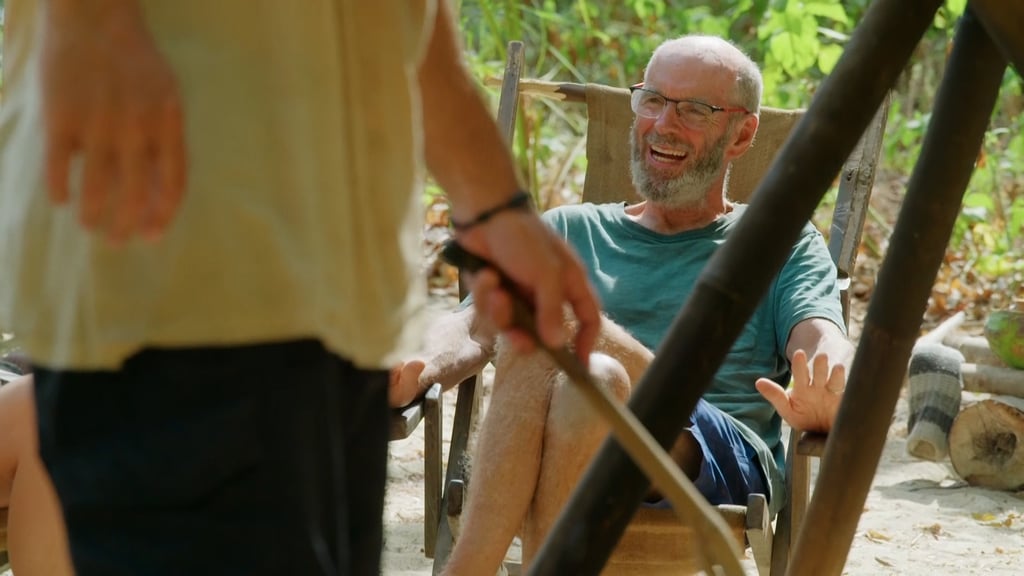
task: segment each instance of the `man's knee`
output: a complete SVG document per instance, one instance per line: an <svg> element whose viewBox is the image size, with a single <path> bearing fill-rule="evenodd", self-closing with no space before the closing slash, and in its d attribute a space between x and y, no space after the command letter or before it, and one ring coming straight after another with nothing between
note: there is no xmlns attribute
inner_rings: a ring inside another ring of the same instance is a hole
<svg viewBox="0 0 1024 576"><path fill-rule="evenodd" d="M550 422L558 427L567 428L574 432L582 432L586 429L600 426L603 431L608 426L593 408L578 384L570 382L564 374L560 374L553 391ZM630 393L631 385L628 373L619 361L605 354L593 353L590 357L589 371L594 384L608 392L619 401L626 402Z"/></svg>

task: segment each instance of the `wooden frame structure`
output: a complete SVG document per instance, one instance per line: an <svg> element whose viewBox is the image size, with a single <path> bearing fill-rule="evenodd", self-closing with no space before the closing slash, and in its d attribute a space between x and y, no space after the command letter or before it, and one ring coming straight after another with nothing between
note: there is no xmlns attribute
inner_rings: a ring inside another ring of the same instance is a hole
<svg viewBox="0 0 1024 576"><path fill-rule="evenodd" d="M874 474L935 275L941 263L1008 61L1024 67L1024 4L996 0L971 0L959 25L932 117L867 315L842 406L826 447L817 485L832 487L810 501L803 526L797 531L788 575L826 576L841 574ZM733 236L710 262L662 346L673 354L658 354L632 398L629 405L663 445L676 436L727 352L784 259L786 251L808 219L911 56L912 52L942 4L942 0L876 0L869 8L830 77L824 82L761 186ZM598 574L641 499L647 481L615 442L606 442L534 561L530 574ZM684 369L693 375L694 387L673 388L671 375Z"/></svg>

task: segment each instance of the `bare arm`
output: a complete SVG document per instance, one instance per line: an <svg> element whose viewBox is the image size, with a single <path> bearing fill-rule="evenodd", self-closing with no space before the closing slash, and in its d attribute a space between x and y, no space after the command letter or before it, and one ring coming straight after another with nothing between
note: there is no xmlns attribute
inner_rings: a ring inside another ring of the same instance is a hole
<svg viewBox="0 0 1024 576"><path fill-rule="evenodd" d="M452 217L467 223L481 213L509 201L519 186L509 151L464 63L447 1L440 0L433 33L420 72L427 163L431 172L452 200ZM563 324L563 305L569 304L579 322L575 343L577 355L586 363L599 327L598 306L581 264L565 243L554 235L533 211L507 210L499 213L484 224L459 233L458 240L468 249L492 261L504 271L536 307L541 338L550 346L560 346L568 340ZM503 330L510 327L511 315L508 293L487 270L474 278L474 291L477 308L490 323ZM511 332L512 340L522 348L529 348L521 333Z"/></svg>
<svg viewBox="0 0 1024 576"><path fill-rule="evenodd" d="M482 323L471 306L442 317L432 326L422 354L403 363L392 370L389 391L389 403L395 407L405 406L425 393L426 389L434 383L441 383L445 391L480 371L494 357L496 334L486 323Z"/></svg>
<svg viewBox="0 0 1024 576"><path fill-rule="evenodd" d="M153 43L136 0L48 0L44 8L45 20L42 62L43 106L47 182L53 203L64 204L70 201L69 178L72 158L80 154L84 161L79 202L79 219L83 226L100 232L116 244L139 234L152 238L159 236L171 222L184 194L186 166L183 113L174 73Z"/></svg>
<svg viewBox="0 0 1024 576"><path fill-rule="evenodd" d="M831 321L820 318L811 318L798 323L791 332L786 351L791 364L793 379L792 386L788 391L769 379L763 378L756 381L757 388L773 405L782 417L794 428L807 431L826 432L830 430L834 422L846 383L846 375L853 360L855 349L843 332Z"/></svg>

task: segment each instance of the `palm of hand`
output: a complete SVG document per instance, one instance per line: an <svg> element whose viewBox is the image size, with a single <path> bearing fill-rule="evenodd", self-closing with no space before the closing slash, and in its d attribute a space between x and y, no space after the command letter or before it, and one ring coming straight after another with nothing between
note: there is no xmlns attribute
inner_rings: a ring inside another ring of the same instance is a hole
<svg viewBox="0 0 1024 576"><path fill-rule="evenodd" d="M759 379L756 384L757 388L789 425L796 429L815 432L826 432L831 429L841 400L846 381L845 368L838 364L830 368L827 355L819 354L813 359L813 369L809 365L806 353L799 349L794 355L792 361L793 382L788 391L767 378Z"/></svg>

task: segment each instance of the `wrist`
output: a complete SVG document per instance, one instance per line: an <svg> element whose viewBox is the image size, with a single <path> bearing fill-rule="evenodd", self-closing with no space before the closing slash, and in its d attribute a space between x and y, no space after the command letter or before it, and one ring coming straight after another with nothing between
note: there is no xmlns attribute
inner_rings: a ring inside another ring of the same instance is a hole
<svg viewBox="0 0 1024 576"><path fill-rule="evenodd" d="M471 217L463 219L452 216L450 219L451 226L457 232L466 232L482 225L497 215L507 211L528 211L532 210L531 196L525 191L519 190L505 201L482 211Z"/></svg>

